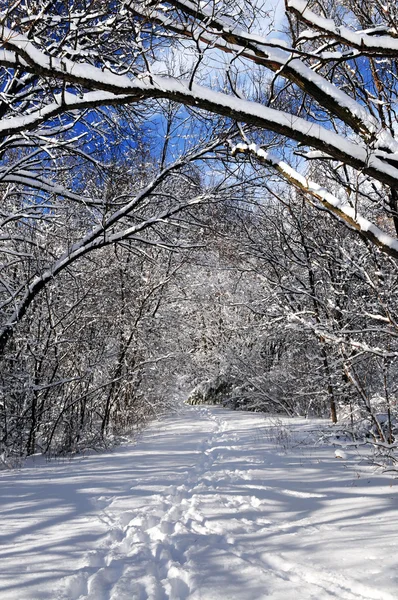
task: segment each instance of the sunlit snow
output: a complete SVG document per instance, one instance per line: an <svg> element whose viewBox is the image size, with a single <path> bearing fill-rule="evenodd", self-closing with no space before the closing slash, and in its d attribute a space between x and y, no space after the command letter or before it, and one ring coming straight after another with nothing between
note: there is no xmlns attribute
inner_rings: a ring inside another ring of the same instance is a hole
<svg viewBox="0 0 398 600"><path fill-rule="evenodd" d="M38 458L21 470L1 472L1 499L0 596L2 600L186 600L234 600L286 599L392 600L397 598L398 576L396 569L398 526L396 480L376 473L352 448L335 453L333 446L317 444L316 421L294 419L284 426L259 414L231 412L218 408L186 408L183 412L152 424L135 445L129 442L111 452L47 463Z"/></svg>

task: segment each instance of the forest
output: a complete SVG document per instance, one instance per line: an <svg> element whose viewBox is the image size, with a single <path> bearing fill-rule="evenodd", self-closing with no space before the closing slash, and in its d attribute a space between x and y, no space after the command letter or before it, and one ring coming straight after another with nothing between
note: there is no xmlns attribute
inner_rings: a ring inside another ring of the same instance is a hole
<svg viewBox="0 0 398 600"><path fill-rule="evenodd" d="M398 5L380 0L288 0L277 2L247 0L1 0L0 89L0 452L4 465L39 452L50 456L109 446L161 414L170 413L183 401L293 417L328 417L351 441L370 444L389 465L396 465L398 358Z"/></svg>

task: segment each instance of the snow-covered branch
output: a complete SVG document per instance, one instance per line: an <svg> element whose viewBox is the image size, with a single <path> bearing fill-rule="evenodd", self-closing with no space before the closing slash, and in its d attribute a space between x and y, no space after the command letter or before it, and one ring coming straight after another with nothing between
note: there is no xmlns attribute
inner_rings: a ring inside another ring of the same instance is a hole
<svg viewBox="0 0 398 600"><path fill-rule="evenodd" d="M369 54L373 56L386 56L394 58L398 57L398 40L396 31L391 30L391 35L383 35L386 29L378 30L373 30L372 34L362 30L356 31L349 28L343 25L338 25L331 19L319 16L308 8L308 0L287 0L287 7L293 13L302 21L325 35L325 36L358 50L363 54ZM302 33L304 38L306 33Z"/></svg>
<svg viewBox="0 0 398 600"><path fill-rule="evenodd" d="M317 183L303 176L286 163L271 153L254 144L239 143L235 145L231 144L231 151L234 156L240 154L248 155L255 158L257 161L273 168L288 182L311 198L315 198L322 206L335 215L347 225L351 228L357 231L364 237L376 245L389 255L398 258L398 240L380 229L378 226L359 214L356 208L344 203Z"/></svg>

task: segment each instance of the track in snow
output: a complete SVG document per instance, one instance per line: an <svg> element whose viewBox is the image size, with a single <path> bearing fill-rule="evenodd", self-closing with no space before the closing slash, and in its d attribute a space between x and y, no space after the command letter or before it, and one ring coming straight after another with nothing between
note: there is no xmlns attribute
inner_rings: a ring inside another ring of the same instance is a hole
<svg viewBox="0 0 398 600"><path fill-rule="evenodd" d="M0 597L9 600L128 600L232 600L289 599L392 600L398 596L398 577L393 569L398 544L397 498L389 480L373 477L365 479L366 471L359 471L354 460L336 461L332 448L314 449L308 447L291 450L286 454L270 443L265 417L231 412L216 408L193 408L150 427L136 446L127 446L112 453L56 465L52 464L3 475L4 481L21 492L12 509L12 501L1 503L9 522L0 556L0 565L6 568L0 581ZM26 493L35 484L39 486L34 493ZM295 425L305 430L307 423L303 422ZM45 495L52 492L53 503Z"/></svg>

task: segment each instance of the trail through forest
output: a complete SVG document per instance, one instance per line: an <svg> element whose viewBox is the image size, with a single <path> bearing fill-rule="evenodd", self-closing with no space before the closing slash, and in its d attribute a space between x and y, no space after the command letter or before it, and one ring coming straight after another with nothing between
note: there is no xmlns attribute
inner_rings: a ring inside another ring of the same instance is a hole
<svg viewBox="0 0 398 600"><path fill-rule="evenodd" d="M398 504L397 481L378 474L353 450L345 452L345 459L336 458L332 445L316 445L315 421L293 420L284 426L259 414L230 412L217 407L190 408L152 424L135 444L127 443L113 451L49 463L37 458L21 470L1 472L1 494L0 597L4 600L215 600L306 599L373 600L393 600L397 598Z"/></svg>

